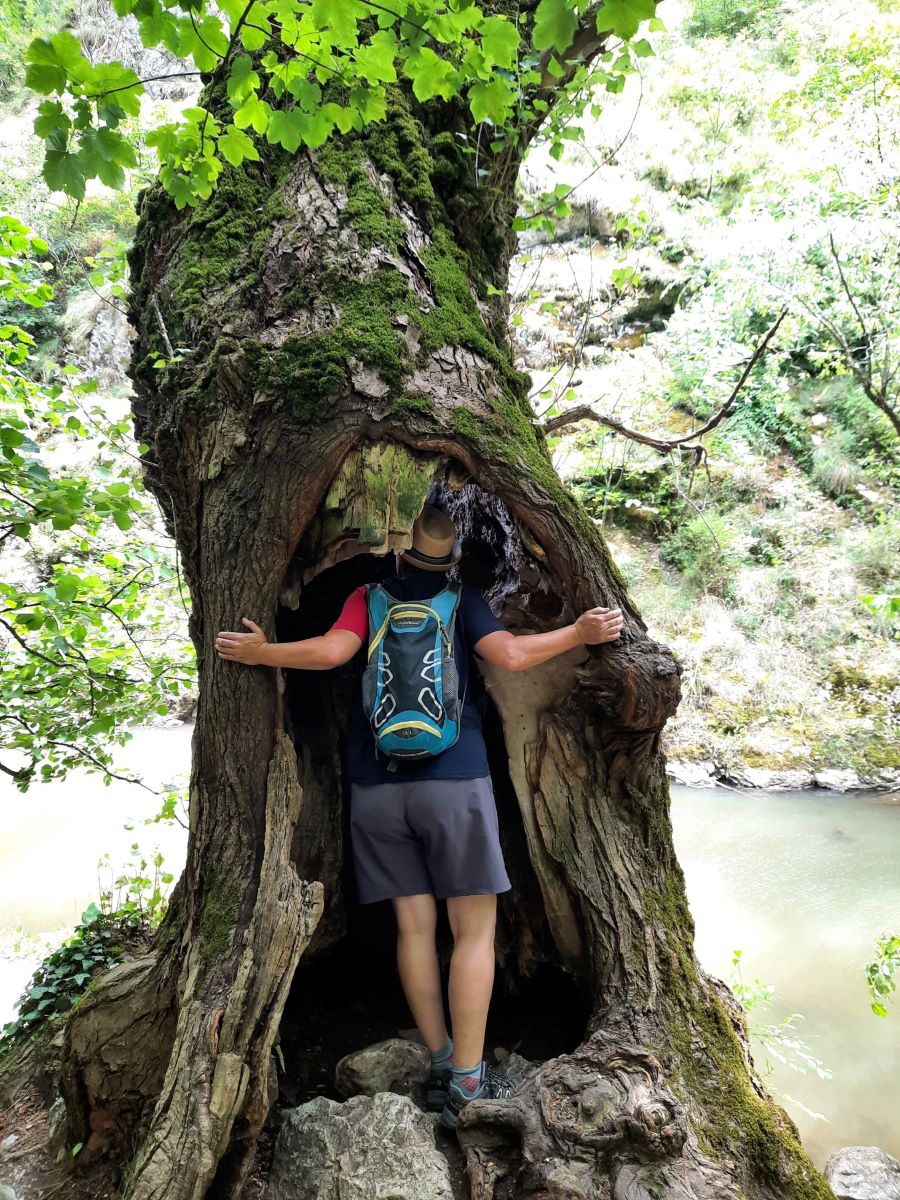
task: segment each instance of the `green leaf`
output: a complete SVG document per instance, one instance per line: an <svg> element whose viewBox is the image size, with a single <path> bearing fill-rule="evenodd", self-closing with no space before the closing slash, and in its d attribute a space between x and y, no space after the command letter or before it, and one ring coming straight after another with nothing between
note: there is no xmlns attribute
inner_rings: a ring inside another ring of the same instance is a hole
<svg viewBox="0 0 900 1200"><path fill-rule="evenodd" d="M234 113L234 125L239 128L251 127L259 134L265 134L268 128L273 110L269 106L267 102L261 100L255 95L250 95L239 109Z"/></svg>
<svg viewBox="0 0 900 1200"><path fill-rule="evenodd" d="M65 136L71 125L70 120L59 101L48 101L42 101L38 108L38 115L34 121L33 127L36 134L43 138L49 138L58 132L62 134L60 149L65 145Z"/></svg>
<svg viewBox="0 0 900 1200"><path fill-rule="evenodd" d="M478 82L469 90L469 103L475 122L488 120L497 125L504 124L514 104L515 96L509 83L501 77L497 77L489 83Z"/></svg>
<svg viewBox="0 0 900 1200"><path fill-rule="evenodd" d="M413 92L418 100L425 101L439 96L446 100L452 99L458 87L458 73L451 63L439 57L429 47L420 47L404 62L404 72L413 82Z"/></svg>
<svg viewBox="0 0 900 1200"><path fill-rule="evenodd" d="M578 23L575 11L567 0L540 0L536 10L532 41L534 48L540 50L555 48L561 51L566 50L572 43Z"/></svg>
<svg viewBox="0 0 900 1200"><path fill-rule="evenodd" d="M396 82L397 78L395 63L397 52L397 42L392 30L379 30L368 43L360 46L355 53L355 57L358 74L371 83L383 82L388 83Z"/></svg>
<svg viewBox="0 0 900 1200"><path fill-rule="evenodd" d="M259 155L252 139L233 124L227 127L226 133L220 136L217 143L218 149L225 159L234 166L238 166L243 160L259 161Z"/></svg>
<svg viewBox="0 0 900 1200"><path fill-rule="evenodd" d="M597 32L608 30L625 39L630 39L637 31L642 21L653 17L655 13L655 0L606 0L597 17Z"/></svg>
<svg viewBox="0 0 900 1200"><path fill-rule="evenodd" d="M59 578L54 585L57 597L61 600L67 602L73 600L77 594L81 582L77 576L66 575Z"/></svg>
<svg viewBox="0 0 900 1200"><path fill-rule="evenodd" d="M53 149L47 151L41 173L50 188L55 191L60 191L76 199L83 199L85 194L85 177L84 163L78 154L73 154Z"/></svg>
<svg viewBox="0 0 900 1200"><path fill-rule="evenodd" d="M302 127L302 119L303 115L296 107L286 110L272 110L268 125L265 131L267 140L271 144L279 144L290 153L295 153L303 140Z"/></svg>
<svg viewBox="0 0 900 1200"><path fill-rule="evenodd" d="M233 105L237 105L255 93L260 83L260 78L257 72L252 69L252 59L247 55L240 55L233 62L226 86L228 96Z"/></svg>
<svg viewBox="0 0 900 1200"><path fill-rule="evenodd" d="M359 86L351 90L348 101L348 107L358 113L362 122L366 123L379 121L385 118L386 110L386 100L383 88L377 88L369 86Z"/></svg>
<svg viewBox="0 0 900 1200"><path fill-rule="evenodd" d="M515 66L520 40L520 36L514 24L507 19L499 16L491 16L484 20L479 30L482 48L487 59L498 66L510 68Z"/></svg>
<svg viewBox="0 0 900 1200"><path fill-rule="evenodd" d="M313 21L319 29L327 28L333 33L337 44L346 47L352 46L357 40L357 22L367 14L366 6L358 0L312 0L309 11Z"/></svg>

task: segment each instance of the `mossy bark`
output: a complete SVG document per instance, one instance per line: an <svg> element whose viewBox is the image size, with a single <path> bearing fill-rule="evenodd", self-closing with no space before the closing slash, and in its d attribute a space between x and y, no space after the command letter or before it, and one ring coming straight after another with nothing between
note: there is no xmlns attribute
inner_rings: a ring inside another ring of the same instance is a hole
<svg viewBox="0 0 900 1200"><path fill-rule="evenodd" d="M464 149L471 131L453 106L419 107L398 90L385 122L322 151L290 157L261 145L261 162L225 172L209 205L179 214L157 186L142 192L131 266L136 434L149 445L144 470L176 539L193 603L190 628L198 656L200 700L193 752L189 862L136 1009L159 1030L158 1055L141 1100L103 1094L104 1121L85 1085L104 1037L76 1015L70 1030L67 1075L71 1127L90 1134L81 1159L143 1139L129 1173L129 1197L237 1196L270 1100L271 1055L287 988L299 960L332 948L345 933L338 741L311 755L300 719L286 736L282 673L218 660L213 637L252 615L273 638L278 604L296 607L309 580L353 551L408 545L411 520L435 480L468 543L491 547L490 587L509 627L524 632L555 628L596 603L623 609L623 636L518 677L488 672L522 828L521 857L510 866L522 889L501 903L500 967L526 976L548 958L574 978L593 1013L578 1051L546 1062L512 1101L468 1106L460 1125L473 1197L774 1196L829 1196L798 1143L796 1131L753 1076L739 1010L695 961L683 879L674 853L660 732L678 704L680 667L669 648L653 642L600 533L560 482L528 402L529 379L513 368L502 295L514 246L511 156L492 164L487 187ZM183 360L162 372L151 367L162 340L153 300ZM112 982L93 1007L113 1003Z"/></svg>

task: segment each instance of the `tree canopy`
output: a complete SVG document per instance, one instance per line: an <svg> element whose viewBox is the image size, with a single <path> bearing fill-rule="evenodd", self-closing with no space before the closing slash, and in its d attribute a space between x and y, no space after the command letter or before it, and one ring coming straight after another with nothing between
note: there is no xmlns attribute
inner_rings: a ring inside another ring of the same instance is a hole
<svg viewBox="0 0 900 1200"><path fill-rule="evenodd" d="M495 154L542 126L558 159L566 140L580 137L576 119L589 105L595 110L598 84L618 93L637 59L653 53L649 41L636 37L642 25L660 29L653 0L609 0L599 5L570 0L541 0L536 4L480 6L461 0L404 0L384 5L371 0L262 0L163 4L160 0L113 0L119 16L135 15L145 47L161 46L195 68L184 73L224 84L230 111L217 113L200 104L184 108L181 121L161 124L147 138L158 154L160 180L180 209L209 199L226 162L234 166L259 158L253 134L292 153L302 146L316 150L335 132L359 131L386 116L388 87L403 82L422 103L438 98L464 106L478 139L470 153ZM110 188L122 188L126 169L135 165L135 150L119 128L127 116L137 114L146 81L120 62L90 62L76 37L66 30L33 39L26 53L26 85L45 97L33 126L47 147L43 175L50 186L76 199L84 198L86 181L97 177Z"/></svg>

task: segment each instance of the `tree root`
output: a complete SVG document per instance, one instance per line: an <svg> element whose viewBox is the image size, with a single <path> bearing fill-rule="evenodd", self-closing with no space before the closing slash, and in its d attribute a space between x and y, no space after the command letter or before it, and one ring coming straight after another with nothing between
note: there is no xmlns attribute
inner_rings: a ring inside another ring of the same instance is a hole
<svg viewBox="0 0 900 1200"><path fill-rule="evenodd" d="M466 1155L471 1200L653 1200L661 1195L678 1200L736 1197L739 1192L733 1180L699 1152L685 1108L661 1080L661 1066L651 1054L633 1045L613 1044L608 1036L596 1033L575 1052L552 1059L524 1078L512 1098L467 1104L460 1117L458 1135Z"/></svg>

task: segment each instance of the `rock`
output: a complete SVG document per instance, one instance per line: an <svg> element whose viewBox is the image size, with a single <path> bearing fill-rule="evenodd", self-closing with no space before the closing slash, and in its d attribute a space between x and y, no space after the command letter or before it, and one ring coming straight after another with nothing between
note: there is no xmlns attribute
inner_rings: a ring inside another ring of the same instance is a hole
<svg viewBox="0 0 900 1200"><path fill-rule="evenodd" d="M335 1071L335 1089L344 1097L390 1092L420 1098L429 1073L430 1057L426 1047L402 1038L391 1038L347 1055L338 1062Z"/></svg>
<svg viewBox="0 0 900 1200"><path fill-rule="evenodd" d="M687 786L702 787L716 787L716 780L713 774L714 768L712 761L706 760L694 763L669 760L666 765L666 773L676 782Z"/></svg>
<svg viewBox="0 0 900 1200"><path fill-rule="evenodd" d="M0 1184L0 1200L19 1200L13 1189L6 1185Z"/></svg>
<svg viewBox="0 0 900 1200"><path fill-rule="evenodd" d="M387 1092L372 1096L356 1096L341 1104L321 1096L285 1114L277 1139L265 1200L453 1200L450 1171L446 1157L435 1147L435 1130L440 1117L420 1111L410 1099Z"/></svg>
<svg viewBox="0 0 900 1200"><path fill-rule="evenodd" d="M773 770L762 768L745 767L738 772L733 772L738 778L742 786L764 789L768 791L800 790L814 786L814 777L811 771L800 769Z"/></svg>
<svg viewBox="0 0 900 1200"><path fill-rule="evenodd" d="M622 310L621 319L625 322L647 322L657 317L664 318L671 316L687 284L687 279L668 264L655 257L639 256L637 264L640 279L634 299Z"/></svg>
<svg viewBox="0 0 900 1200"><path fill-rule="evenodd" d="M814 781L816 786L842 792L853 790L861 790L865 786L855 771L849 769L827 769L815 772Z"/></svg>
<svg viewBox="0 0 900 1200"><path fill-rule="evenodd" d="M843 1148L835 1153L828 1159L824 1171L825 1178L838 1200L900 1200L900 1162L878 1147L851 1146Z"/></svg>

